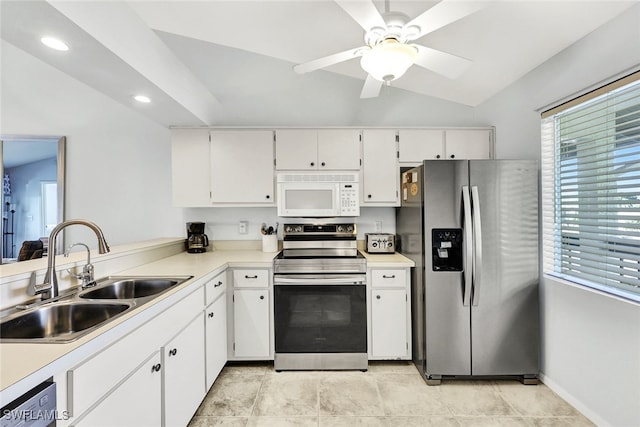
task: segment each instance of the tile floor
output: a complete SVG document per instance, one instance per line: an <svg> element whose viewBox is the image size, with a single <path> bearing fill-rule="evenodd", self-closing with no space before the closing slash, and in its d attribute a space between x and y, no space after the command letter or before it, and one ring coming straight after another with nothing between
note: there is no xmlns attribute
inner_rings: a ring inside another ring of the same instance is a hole
<svg viewBox="0 0 640 427"><path fill-rule="evenodd" d="M219 426L319 426L323 427L346 426L505 426L572 427L593 426L593 424L544 385L526 386L517 381L443 381L441 386L427 386L413 365L408 362L370 362L368 372L350 371L274 372L272 364L246 364L226 366L216 381L188 427Z"/></svg>

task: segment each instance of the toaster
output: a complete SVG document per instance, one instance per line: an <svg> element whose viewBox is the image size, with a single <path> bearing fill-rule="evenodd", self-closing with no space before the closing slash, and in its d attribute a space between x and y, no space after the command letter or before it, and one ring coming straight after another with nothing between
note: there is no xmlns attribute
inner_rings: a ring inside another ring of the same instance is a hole
<svg viewBox="0 0 640 427"><path fill-rule="evenodd" d="M366 251L367 253L376 254L391 254L395 253L395 235L390 233L365 233Z"/></svg>

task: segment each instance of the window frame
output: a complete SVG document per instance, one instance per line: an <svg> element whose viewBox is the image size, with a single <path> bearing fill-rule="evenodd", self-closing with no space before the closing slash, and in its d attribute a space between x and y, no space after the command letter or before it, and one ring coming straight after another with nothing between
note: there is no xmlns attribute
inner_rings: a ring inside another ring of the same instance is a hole
<svg viewBox="0 0 640 427"><path fill-rule="evenodd" d="M636 302L640 302L640 261L632 260L638 263L638 267L625 271L621 266L618 272L612 267L616 264L605 260L617 257L618 251L610 249L611 237L625 229L620 226L613 227L611 233L596 231L598 239L592 239L606 247L594 257L605 255L602 263L599 259L590 261L598 267L602 265L602 270L596 274L582 274L585 267L589 245L580 246L579 239L576 248L582 248L573 254L578 254L578 266L572 275L571 268L572 259L563 263L563 255L566 261L570 256L567 240L569 227L565 218L582 219L583 200L576 202L575 213L571 216L562 213L562 196L567 196L569 190L561 187L562 171L566 175L570 159L575 158L576 173L580 174L578 167L581 156L580 149L585 150L586 142L574 141L564 147L558 147L565 135L560 133L559 124L561 118L571 117L571 113L595 105L606 96L611 96L615 99L617 93L621 93L629 87L633 91L640 90L640 70L627 76L543 112L541 116L542 228L542 271L544 275L597 290ZM604 166L598 165L607 171L616 171L616 157L625 146L636 148L632 156L640 153L640 127L636 132L626 133L624 128L629 122L640 119L640 98L634 99L631 105L612 112L607 109L603 123L613 127L606 128L607 132L613 130L613 136L602 138L603 143L597 138L589 140L589 144L600 143L599 149L604 149L606 159L602 162ZM608 201L603 203L608 206L610 198L615 198L620 187L613 187L603 192ZM577 175L574 193L579 201L581 180L585 177ZM636 247L633 237L625 236L632 241L625 243L634 250L640 246L640 240ZM622 284L606 284L610 277L617 279ZM640 191L631 197L633 206L636 200L640 200ZM631 136L632 140L619 142L620 135L624 138ZM606 183L619 183L625 181L616 178ZM619 121L621 111L625 111L625 120ZM640 230L634 223L630 234ZM630 284L625 284L627 273L631 276ZM622 210L613 210L618 219ZM634 251L629 257L638 257ZM633 175L632 182L640 178ZM617 260L620 264L628 259ZM613 121L609 116L613 113ZM620 132L618 126L623 128Z"/></svg>

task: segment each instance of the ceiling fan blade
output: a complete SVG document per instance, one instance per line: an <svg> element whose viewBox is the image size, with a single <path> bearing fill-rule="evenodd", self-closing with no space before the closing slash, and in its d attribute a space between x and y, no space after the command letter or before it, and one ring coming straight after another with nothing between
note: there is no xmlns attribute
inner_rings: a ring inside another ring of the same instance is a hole
<svg viewBox="0 0 640 427"><path fill-rule="evenodd" d="M364 1L360 0L356 1L352 0L335 0L336 3L348 14L366 31L368 31L375 27L386 28L386 23L373 3L369 0Z"/></svg>
<svg viewBox="0 0 640 427"><path fill-rule="evenodd" d="M411 27L419 27L418 31L407 31L409 40L415 40L427 34L487 7L487 2L474 0L474 1L467 0L463 1L453 0L443 0L409 22L404 26L405 30Z"/></svg>
<svg viewBox="0 0 640 427"><path fill-rule="evenodd" d="M380 92L383 82L378 80L374 78L369 74L362 89L361 93L360 98L373 98L378 96Z"/></svg>
<svg viewBox="0 0 640 427"><path fill-rule="evenodd" d="M361 56L369 48L365 47L359 47L352 49L317 59L304 63L296 65L292 68L298 73L301 74L313 71L333 65L354 58Z"/></svg>
<svg viewBox="0 0 640 427"><path fill-rule="evenodd" d="M415 64L435 72L451 79L456 79L464 73L472 63L470 60L424 46L412 44L418 49L418 53Z"/></svg>

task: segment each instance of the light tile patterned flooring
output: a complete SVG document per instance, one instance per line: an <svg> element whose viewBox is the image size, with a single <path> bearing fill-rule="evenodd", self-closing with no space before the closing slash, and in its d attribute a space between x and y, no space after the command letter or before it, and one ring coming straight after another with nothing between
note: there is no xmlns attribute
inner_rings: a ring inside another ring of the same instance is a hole
<svg viewBox="0 0 640 427"><path fill-rule="evenodd" d="M188 427L219 426L318 426L322 427L347 426L439 426L489 426L572 427L593 426L593 424L544 385L526 386L517 381L464 381L444 380L440 386L427 386L413 365L408 362L370 362L368 372L346 371L274 372L272 364L247 364L226 366L198 410Z"/></svg>

